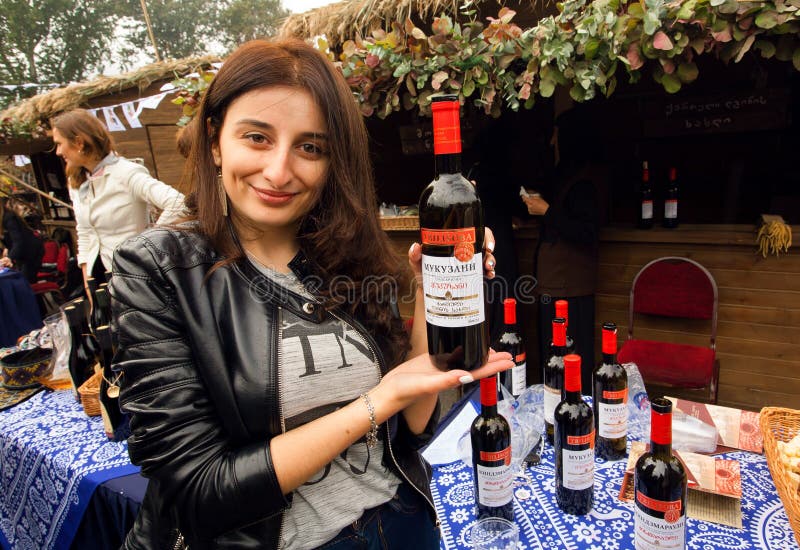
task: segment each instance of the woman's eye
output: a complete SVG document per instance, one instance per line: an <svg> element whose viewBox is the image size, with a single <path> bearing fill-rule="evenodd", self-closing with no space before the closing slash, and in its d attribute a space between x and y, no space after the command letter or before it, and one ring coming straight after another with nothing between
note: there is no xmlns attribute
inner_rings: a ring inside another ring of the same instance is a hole
<svg viewBox="0 0 800 550"><path fill-rule="evenodd" d="M324 154L324 150L319 146L315 144L311 143L306 143L301 145L301 148L304 153L311 155L319 155Z"/></svg>
<svg viewBox="0 0 800 550"><path fill-rule="evenodd" d="M260 134L248 134L244 137L254 143L259 144L266 143L267 141L266 137L264 135Z"/></svg>

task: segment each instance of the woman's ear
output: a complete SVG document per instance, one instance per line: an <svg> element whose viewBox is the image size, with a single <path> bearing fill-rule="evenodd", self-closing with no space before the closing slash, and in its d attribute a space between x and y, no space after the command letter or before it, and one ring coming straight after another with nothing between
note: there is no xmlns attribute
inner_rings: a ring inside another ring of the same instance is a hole
<svg viewBox="0 0 800 550"><path fill-rule="evenodd" d="M212 155L215 166L220 167L221 167L221 157L218 144L212 144L211 149Z"/></svg>

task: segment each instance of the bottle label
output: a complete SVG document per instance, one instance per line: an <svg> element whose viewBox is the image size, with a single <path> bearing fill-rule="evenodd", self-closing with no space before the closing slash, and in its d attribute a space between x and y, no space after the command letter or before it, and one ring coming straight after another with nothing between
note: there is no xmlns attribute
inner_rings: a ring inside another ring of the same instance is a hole
<svg viewBox="0 0 800 550"><path fill-rule="evenodd" d="M609 404L601 402L598 403L599 426L599 436L608 439L615 439L627 436L627 429L628 409L626 403L614 404Z"/></svg>
<svg viewBox="0 0 800 550"><path fill-rule="evenodd" d="M483 264L482 253L473 253L471 243L465 243L471 249L458 251L460 245L456 245L455 257L439 257L426 255L422 256L423 287L427 323L442 327L464 327L478 324L484 322Z"/></svg>
<svg viewBox="0 0 800 550"><path fill-rule="evenodd" d="M555 409L561 401L561 390L544 385L544 414L546 422L550 424L554 424L554 413Z"/></svg>
<svg viewBox="0 0 800 550"><path fill-rule="evenodd" d="M495 453L480 452L481 460L494 461L504 460L503 465L499 466L485 466L480 464L476 464L478 493L477 500L482 506L497 507L505 505L512 501L513 476L510 464L511 460L511 448L508 447L502 451ZM491 455L491 458L484 458L484 455Z"/></svg>
<svg viewBox="0 0 800 550"><path fill-rule="evenodd" d="M593 486L594 480L594 464L595 454L593 446L588 449L578 451L565 449L562 450L563 475L563 486L568 489L575 490L582 490ZM594 432L590 435L593 441Z"/></svg>
<svg viewBox="0 0 800 550"><path fill-rule="evenodd" d="M642 219L653 219L653 200L643 200L641 203L641 215Z"/></svg>
<svg viewBox="0 0 800 550"><path fill-rule="evenodd" d="M678 212L678 200L676 199L665 200L665 211L664 216L669 219L673 219L677 218Z"/></svg>
<svg viewBox="0 0 800 550"><path fill-rule="evenodd" d="M659 501L646 497L637 491L636 495L635 518L635 548L643 550L683 550L685 546L685 515L681 510L681 501L667 502ZM664 518L653 517L642 510L639 506L644 506L654 511L664 513Z"/></svg>
<svg viewBox="0 0 800 550"><path fill-rule="evenodd" d="M520 395L526 389L526 362L521 362L523 363L515 365L512 369L512 394L516 396Z"/></svg>

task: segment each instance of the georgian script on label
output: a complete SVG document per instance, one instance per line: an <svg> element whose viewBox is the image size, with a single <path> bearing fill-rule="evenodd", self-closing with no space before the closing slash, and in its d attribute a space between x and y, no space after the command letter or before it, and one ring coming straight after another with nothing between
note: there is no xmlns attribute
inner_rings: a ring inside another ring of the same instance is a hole
<svg viewBox="0 0 800 550"><path fill-rule="evenodd" d="M489 467L478 464L476 467L477 473L477 488L478 492L477 499L480 504L485 506L496 507L502 506L508 504L511 500L513 496L513 477L510 465L504 465L496 467Z"/></svg>
<svg viewBox="0 0 800 550"><path fill-rule="evenodd" d="M685 546L686 534L685 515L675 510L676 517L670 517L670 521L653 517L647 514L636 503L635 508L635 548L642 550L684 550ZM665 515L671 513L666 511Z"/></svg>
<svg viewBox="0 0 800 550"><path fill-rule="evenodd" d="M466 262L453 257L439 257L426 255L422 255L422 267L424 298L427 323L442 327L465 327L482 323L485 318L484 308L483 267L482 253L474 253Z"/></svg>

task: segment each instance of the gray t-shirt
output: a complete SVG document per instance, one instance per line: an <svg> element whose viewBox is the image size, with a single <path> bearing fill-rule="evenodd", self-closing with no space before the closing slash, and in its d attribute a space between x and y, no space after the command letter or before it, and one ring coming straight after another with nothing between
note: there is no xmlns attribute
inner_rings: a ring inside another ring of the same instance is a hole
<svg viewBox="0 0 800 550"><path fill-rule="evenodd" d="M279 390L281 411L288 431L345 406L376 385L380 381L379 367L375 356L364 338L350 325L331 314L320 325L304 320L282 308L279 313ZM376 447L369 449L363 437L294 491L291 507L284 512L280 548L287 550L314 548L332 539L339 531L359 518L365 510L387 502L396 492L401 480L381 464L384 443L380 439ZM282 286L313 300L294 274L281 274L253 262L263 274Z"/></svg>

